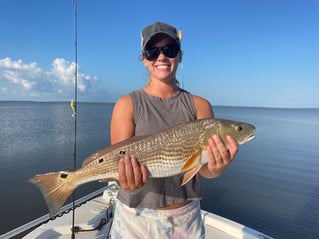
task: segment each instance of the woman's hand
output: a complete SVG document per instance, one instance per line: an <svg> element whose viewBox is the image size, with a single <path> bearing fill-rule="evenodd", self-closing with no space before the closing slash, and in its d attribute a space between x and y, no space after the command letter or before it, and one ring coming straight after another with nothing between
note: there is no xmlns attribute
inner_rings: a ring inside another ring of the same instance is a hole
<svg viewBox="0 0 319 239"><path fill-rule="evenodd" d="M148 173L147 169L144 165L140 165L137 160L133 157L125 156L124 158L120 159L118 166L118 171L119 179L118 179L120 186L123 190L135 190L140 188L143 187L146 182L148 177Z"/></svg>
<svg viewBox="0 0 319 239"><path fill-rule="evenodd" d="M226 141L225 145L218 135L215 135L209 139L208 142L207 151L208 163L202 167L200 171L201 175L207 178L212 178L220 176L223 172L230 164L234 159L238 151L238 145L237 143L231 136L227 135L226 137Z"/></svg>

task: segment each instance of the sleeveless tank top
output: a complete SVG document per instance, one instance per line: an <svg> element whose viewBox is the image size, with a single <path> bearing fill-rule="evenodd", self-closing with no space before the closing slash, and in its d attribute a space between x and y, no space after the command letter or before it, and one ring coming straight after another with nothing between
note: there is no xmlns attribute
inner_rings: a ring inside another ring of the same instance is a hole
<svg viewBox="0 0 319 239"><path fill-rule="evenodd" d="M180 89L176 95L170 98L164 99L149 95L143 90L143 89L130 93L133 105L133 114L135 126L135 135L149 135L161 132L182 122L191 121L196 119L196 111L192 95L188 92L182 89ZM118 199L130 207L135 208L157 208L184 202L190 200L197 200L201 198L199 176L197 175L191 179L188 183L183 186L181 186L183 175L174 176L165 178L149 178L146 184L140 189L133 191L120 190L118 194Z"/></svg>

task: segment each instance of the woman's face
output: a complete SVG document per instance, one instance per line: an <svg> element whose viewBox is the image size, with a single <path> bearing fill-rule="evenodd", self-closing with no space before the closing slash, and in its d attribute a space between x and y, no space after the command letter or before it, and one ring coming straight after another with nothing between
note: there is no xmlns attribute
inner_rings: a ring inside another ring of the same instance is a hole
<svg viewBox="0 0 319 239"><path fill-rule="evenodd" d="M145 67L147 67L150 73L151 80L152 79L157 79L161 81L165 81L176 80L176 71L179 63L181 59L181 55L180 50L176 56L172 58L168 57L161 51L157 58L153 60L147 60L145 56L143 56L143 60ZM160 36L155 36L148 45L147 49L151 49L155 47L164 47L170 45L177 45L175 41L169 37L165 35L158 35Z"/></svg>

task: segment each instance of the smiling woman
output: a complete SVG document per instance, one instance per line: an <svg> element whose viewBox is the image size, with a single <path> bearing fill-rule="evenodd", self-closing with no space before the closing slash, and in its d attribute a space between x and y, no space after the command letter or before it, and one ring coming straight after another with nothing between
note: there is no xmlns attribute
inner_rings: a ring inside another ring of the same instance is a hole
<svg viewBox="0 0 319 239"><path fill-rule="evenodd" d="M207 153L207 160L203 165L192 172L192 176L189 181L181 182L181 178L177 175L163 178L149 178L150 171L143 162L143 157L128 155L121 159L118 164L118 180L121 188L118 196L119 202L116 208L113 226L111 232L113 238L128 238L132 237L143 238L146 231L154 238L166 238L179 237L204 238L204 228L200 213L199 199L201 198L199 174L207 178L212 178L220 176L233 160L239 147L233 137L226 137L225 144L218 135L210 136L205 141L204 149ZM142 60L149 73L149 81L145 87L120 98L115 105L112 116L111 125L111 143L114 144L134 136L142 136L156 134L183 122L206 118L212 118L214 114L210 103L204 98L193 95L185 90L180 88L176 76L178 66L182 59L181 44L176 28L166 23L157 22L146 27L142 32ZM189 219L187 224L183 223L186 217ZM162 158L161 163L165 164Z"/></svg>

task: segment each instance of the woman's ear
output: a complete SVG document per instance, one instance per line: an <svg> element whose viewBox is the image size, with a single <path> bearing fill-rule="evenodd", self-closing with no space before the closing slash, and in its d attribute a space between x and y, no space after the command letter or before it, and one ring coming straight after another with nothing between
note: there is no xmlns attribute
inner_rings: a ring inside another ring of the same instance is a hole
<svg viewBox="0 0 319 239"><path fill-rule="evenodd" d="M144 56L142 56L142 60L145 67L149 66L147 65L147 61L146 61Z"/></svg>

